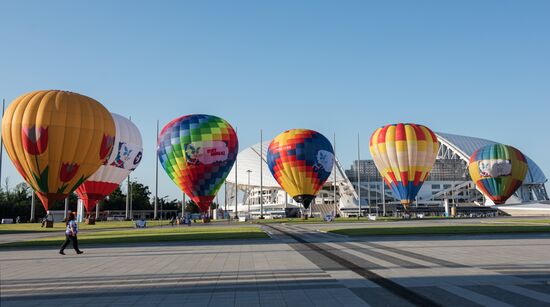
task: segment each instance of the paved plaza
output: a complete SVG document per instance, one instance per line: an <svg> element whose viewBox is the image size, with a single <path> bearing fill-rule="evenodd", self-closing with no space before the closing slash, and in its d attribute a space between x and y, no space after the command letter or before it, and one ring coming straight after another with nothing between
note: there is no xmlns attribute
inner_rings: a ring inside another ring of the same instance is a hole
<svg viewBox="0 0 550 307"><path fill-rule="evenodd" d="M0 251L1 275L1 306L182 306L432 306L550 306L550 234L423 236L381 236L355 239L317 231L328 225L264 225L271 238L259 240L236 240L117 246L84 246L85 254L76 256L72 250L67 250L67 256L60 256L55 248Z"/></svg>

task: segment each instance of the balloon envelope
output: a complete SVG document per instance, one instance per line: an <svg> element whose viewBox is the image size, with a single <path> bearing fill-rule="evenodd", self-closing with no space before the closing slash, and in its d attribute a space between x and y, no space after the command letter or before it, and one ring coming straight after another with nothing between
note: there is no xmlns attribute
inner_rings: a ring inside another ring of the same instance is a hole
<svg viewBox="0 0 550 307"><path fill-rule="evenodd" d="M303 205L307 209L315 196L329 177L333 168L334 158L334 153L333 148L329 140L321 134L315 131L306 129L294 129L283 132L279 135L270 143L267 154L267 163L272 174L283 189L295 200Z"/></svg>
<svg viewBox="0 0 550 307"><path fill-rule="evenodd" d="M32 92L21 96L14 100L7 109L2 121L2 134L6 151L18 171L35 191L48 211L49 202L64 199L99 168L111 152L115 134L115 126L111 115L102 104L91 98L76 93L54 90Z"/></svg>
<svg viewBox="0 0 550 307"><path fill-rule="evenodd" d="M90 177L81 185L77 188L76 192L83 202L87 212L93 211L97 203L113 192L128 175L132 171L136 169L142 158L143 147L142 146L142 138L139 130L134 123L122 116L113 113L112 115L116 129L116 133L113 150L107 161Z"/></svg>
<svg viewBox="0 0 550 307"><path fill-rule="evenodd" d="M225 120L216 116L199 114L183 116L172 121L163 128L158 139L158 157L161 164L170 178L196 203L202 212L206 212L209 208L213 199L220 188L236 160L238 149L238 138L232 126Z"/></svg>
<svg viewBox="0 0 550 307"><path fill-rule="evenodd" d="M528 165L525 156L517 149L511 146L500 144L491 144L483 147L479 149L471 156L469 166L469 172L473 181L486 197L490 199L496 204L503 204L521 185L526 176L528 169Z"/></svg>
<svg viewBox="0 0 550 307"><path fill-rule="evenodd" d="M414 201L423 183L428 176L436 159L439 148L439 144L436 135L428 128L422 125L398 123L398 124L387 125L376 130L371 137L369 148L374 161L377 168L387 185L406 208Z"/></svg>

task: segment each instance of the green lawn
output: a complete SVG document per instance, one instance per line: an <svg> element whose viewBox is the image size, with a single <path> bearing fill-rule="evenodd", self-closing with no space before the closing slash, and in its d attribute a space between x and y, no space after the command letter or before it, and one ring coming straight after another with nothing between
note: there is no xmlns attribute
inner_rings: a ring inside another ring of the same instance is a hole
<svg viewBox="0 0 550 307"><path fill-rule="evenodd" d="M373 223L380 222L386 222L409 221L416 221L417 219L406 220L399 217L387 216L379 216L376 221L372 221L367 217L361 217L359 220L355 217L346 218L348 217L339 217L334 220L335 223L346 223L369 222ZM275 219L263 220L255 219L250 222L253 223L264 224L277 223L328 223L324 219L320 218L308 218L306 221L301 218L284 218L282 219ZM445 219L442 217L426 217L422 220L433 219Z"/></svg>
<svg viewBox="0 0 550 307"><path fill-rule="evenodd" d="M181 227L136 229L107 231L79 234L78 238L81 245L92 244L109 244L132 243L155 242L201 240L249 239L269 238L259 227L208 227ZM64 236L60 235L55 237L42 238L31 240L0 244L0 248L11 247L57 246L63 242Z"/></svg>
<svg viewBox="0 0 550 307"><path fill-rule="evenodd" d="M47 232L62 232L65 228L65 223L61 221L54 223L54 228L41 228L41 223L33 223L11 224L0 224L0 234L19 233ZM104 221L102 222L98 222L94 225L88 225L84 223L79 223L79 229L83 230L96 229L105 229L130 228L134 228L134 221ZM161 221L153 221L146 221L149 227L156 226L160 225ZM166 220L161 222L164 225L168 225L168 221Z"/></svg>
<svg viewBox="0 0 550 307"><path fill-rule="evenodd" d="M466 225L440 226L416 226L394 227L377 227L346 229L335 229L329 230L327 232L355 237L356 236L383 235L419 235L423 234L434 235L470 234L484 234L507 233L533 233L550 232L550 226L506 224L499 225L477 224Z"/></svg>
<svg viewBox="0 0 550 307"><path fill-rule="evenodd" d="M514 223L528 223L545 224L550 224L550 219L542 219L524 220L517 220L513 219L515 220L510 220L505 222Z"/></svg>

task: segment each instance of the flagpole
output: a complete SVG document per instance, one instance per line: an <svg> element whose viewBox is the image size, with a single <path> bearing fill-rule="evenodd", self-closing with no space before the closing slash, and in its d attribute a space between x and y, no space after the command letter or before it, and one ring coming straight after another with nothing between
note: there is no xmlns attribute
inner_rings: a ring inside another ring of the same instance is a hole
<svg viewBox="0 0 550 307"><path fill-rule="evenodd" d="M184 218L185 212L185 206L186 196L184 192L182 192L182 218Z"/></svg>
<svg viewBox="0 0 550 307"><path fill-rule="evenodd" d="M238 167L238 155L237 153L237 157L235 160L235 210L234 217L237 221L238 219L238 206L237 202L238 194L238 181L237 177ZM237 133L237 128L235 128L235 133Z"/></svg>
<svg viewBox="0 0 550 307"><path fill-rule="evenodd" d="M158 217L158 213L157 215L158 209L158 159L158 151L155 155L156 164L155 165L155 191L154 210L154 217L155 221ZM156 143L158 142L159 132L159 120L157 120L156 125ZM157 151L157 149L154 150Z"/></svg>
<svg viewBox="0 0 550 307"><path fill-rule="evenodd" d="M129 215L130 197L131 190L130 185L130 175L128 175L127 178L127 191L126 200L125 215L125 219L128 220L129 220Z"/></svg>
<svg viewBox="0 0 550 307"><path fill-rule="evenodd" d="M263 191L263 131L264 130L260 129L260 219L264 219L263 212L263 196L264 198Z"/></svg>
<svg viewBox="0 0 550 307"><path fill-rule="evenodd" d="M334 159L334 163L333 167L334 177L333 175L334 181L334 195L333 193L334 201L334 215L333 217L335 218L337 214L337 195L336 197L337 189L337 179L336 174L337 170L336 161L336 133L334 133L333 138L333 143Z"/></svg>
<svg viewBox="0 0 550 307"><path fill-rule="evenodd" d="M357 139L357 152L358 156L357 167L357 176L358 196L358 208L359 206L358 220L360 219L361 213L361 182L360 178L361 172L360 173L361 166L360 168L361 163L360 158L360 137L358 132Z"/></svg>
<svg viewBox="0 0 550 307"><path fill-rule="evenodd" d="M2 179L2 171L3 153L3 136L4 135L0 134L0 183ZM2 102L2 119L3 119L5 107L5 99L3 99Z"/></svg>

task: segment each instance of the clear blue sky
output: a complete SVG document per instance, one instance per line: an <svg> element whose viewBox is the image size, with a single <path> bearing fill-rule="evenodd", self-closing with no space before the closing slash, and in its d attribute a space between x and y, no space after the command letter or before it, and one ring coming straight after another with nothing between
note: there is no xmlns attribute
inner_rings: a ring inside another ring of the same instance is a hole
<svg viewBox="0 0 550 307"><path fill-rule="evenodd" d="M155 126L158 118L162 126L177 116L193 113L205 113L221 116L237 127L241 149L259 142L259 129L263 127L265 139L270 138L287 129L301 127L318 130L330 138L336 133L339 159L346 168L356 156L356 136L361 133L363 158L368 158L368 138L378 126L399 121L422 123L437 131L481 137L516 146L536 161L550 177L549 137L550 97L550 1L284 1L14 1L0 3L0 95L10 102L19 95L36 89L61 89L75 91L97 99L113 112L132 117L141 129L145 147L144 160L132 176L154 188ZM177 189L161 169L159 196L179 197ZM3 177L9 176L12 186L22 181L5 155Z"/></svg>

